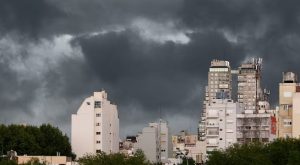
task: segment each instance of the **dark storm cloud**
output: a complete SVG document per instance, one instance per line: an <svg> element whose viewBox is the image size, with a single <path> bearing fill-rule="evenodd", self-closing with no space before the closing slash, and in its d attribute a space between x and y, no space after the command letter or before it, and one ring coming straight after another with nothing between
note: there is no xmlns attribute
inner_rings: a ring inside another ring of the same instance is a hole
<svg viewBox="0 0 300 165"><path fill-rule="evenodd" d="M68 132L70 124L70 114L75 113L84 97L90 96L93 91L103 88L109 92L109 97L118 104L122 126L128 130L131 126L144 124L157 118L161 108L163 117L182 116L189 118L194 122L195 127L200 114L209 64L212 59L224 59L230 61L235 69L245 58L253 56L264 58L263 85L271 90L272 95L271 100L274 105L278 101L278 83L281 79L281 72L291 70L300 74L299 65L300 58L299 54L300 42L299 30L300 12L299 2L294 0L281 1L277 0L260 1L256 0L234 0L229 2L224 0L154 0L150 1L146 0L63 0L2 0L0 4L0 62L1 74L0 87L1 91L0 95L1 111L4 115L13 112L24 112L34 118L42 114L40 122L50 122L58 125ZM71 49L76 51L60 50L61 41L66 33L73 37ZM11 38L12 42L7 44L3 38ZM73 56L78 50L83 52L80 56ZM7 45L13 45L8 51L4 51ZM58 51L51 51L53 44ZM37 39L32 44L32 37ZM14 58L6 58L12 54ZM36 68L31 70L31 64ZM55 58L53 63L48 61ZM43 68L37 64L42 63ZM54 41L56 37L60 38Z"/></svg>
<svg viewBox="0 0 300 165"><path fill-rule="evenodd" d="M216 58L223 55L224 58L230 58L234 54L243 54L243 50L230 44L221 33L194 33L189 36L191 40L189 44L180 44L169 41L162 44L142 39L136 32L130 30L126 30L121 32L112 32L95 36L84 37L76 39L75 43L81 47L88 65L94 72L95 76L99 78L102 83L101 85L110 91L111 98L117 101L120 108L120 117L125 125L136 123L137 121L142 122L154 120L159 116L159 110L161 109L164 115L176 115L176 114L199 117L204 85L206 84L207 71L211 58ZM137 104L143 114L142 116L132 116L130 109L126 108L129 104ZM196 94L196 98L191 96Z"/></svg>
<svg viewBox="0 0 300 165"><path fill-rule="evenodd" d="M33 37L38 39L40 37L51 37L51 35L70 34L82 34L101 30L108 27L131 24L132 18L145 17L161 21L174 18L174 13L180 5L181 0L168 0L159 2L143 0L127 0L123 1L113 0L109 1L103 0L91 0L87 1L75 0L67 0L63 1L57 0L31 0L27 1L11 0L2 0L0 3L0 31L4 34L10 32L16 32L20 35L27 35L24 37Z"/></svg>
<svg viewBox="0 0 300 165"><path fill-rule="evenodd" d="M4 34L8 32L18 32L19 35L23 35L37 36L47 26L53 23L54 20L58 18L62 15L61 11L49 3L45 0L31 0L27 1L27 0L23 1L15 0L0 0L0 31Z"/></svg>
<svg viewBox="0 0 300 165"><path fill-rule="evenodd" d="M272 1L231 1L231 3L222 0L202 1L190 1L186 0L180 13L181 13L182 23L194 29L200 29L220 31L227 31L237 38L237 42L241 48L245 50L246 54L235 54L230 60L234 65L238 65L240 61L236 61L236 57L241 56L252 56L264 58L264 62L263 83L265 87L271 89L271 100L274 105L278 100L278 84L281 80L281 72L286 71L293 71L299 73L299 68L297 67L299 64L299 33L300 11L299 2L294 0L282 1L278 0Z"/></svg>

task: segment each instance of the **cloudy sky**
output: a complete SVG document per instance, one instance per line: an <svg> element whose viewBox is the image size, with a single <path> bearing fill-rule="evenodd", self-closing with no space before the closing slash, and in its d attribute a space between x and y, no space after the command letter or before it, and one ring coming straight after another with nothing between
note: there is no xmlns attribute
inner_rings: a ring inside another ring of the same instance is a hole
<svg viewBox="0 0 300 165"><path fill-rule="evenodd" d="M223 0L43 0L0 0L0 114L0 123L26 123L33 124L50 123L60 128L69 135L71 114L76 112L82 100L96 90L105 89L109 94L110 99L118 104L121 127L121 136L135 134L149 122L154 121L160 116L169 121L173 134L182 129L186 129L196 132L198 120L200 116L204 87L207 82L207 72L211 59L220 59L229 60L234 68L239 66L241 62L250 57L262 57L264 61L263 86L269 88L272 94L271 101L274 106L277 102L278 84L281 80L282 71L293 71L299 74L300 54L300 3L295 0L233 0L229 1Z"/></svg>

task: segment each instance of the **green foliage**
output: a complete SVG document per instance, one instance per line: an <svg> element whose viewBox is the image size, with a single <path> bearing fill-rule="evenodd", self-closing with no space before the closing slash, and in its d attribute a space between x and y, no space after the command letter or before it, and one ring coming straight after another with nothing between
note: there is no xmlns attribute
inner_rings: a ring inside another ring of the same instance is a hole
<svg viewBox="0 0 300 165"><path fill-rule="evenodd" d="M190 165L194 165L195 163L195 161L191 158L184 158L181 160L183 160L181 164L179 165L188 165L186 164Z"/></svg>
<svg viewBox="0 0 300 165"><path fill-rule="evenodd" d="M0 163L0 165L17 165L17 162L16 161L6 160L1 160Z"/></svg>
<svg viewBox="0 0 300 165"><path fill-rule="evenodd" d="M74 155L71 151L71 146L69 142L69 138L60 131L59 129L48 124L44 124L39 127L33 126L11 125L7 126L3 125L0 125L0 150L1 154L6 154L6 152L12 150L16 151L20 155L26 154L29 155L56 155L57 151L62 155L74 157Z"/></svg>
<svg viewBox="0 0 300 165"><path fill-rule="evenodd" d="M218 164L227 165L296 165L300 164L300 139L278 139L273 142L268 144L256 143L252 143L241 145L235 145L231 147L224 151L214 151L210 154L209 159L207 162L207 165L220 165Z"/></svg>
<svg viewBox="0 0 300 165"><path fill-rule="evenodd" d="M79 158L79 164L82 165L149 165L151 164L147 161L146 160L144 153L140 150L139 150L131 157L127 157L123 154L118 153L112 154L107 155L106 153L102 152L98 154L94 155L87 155L81 158Z"/></svg>

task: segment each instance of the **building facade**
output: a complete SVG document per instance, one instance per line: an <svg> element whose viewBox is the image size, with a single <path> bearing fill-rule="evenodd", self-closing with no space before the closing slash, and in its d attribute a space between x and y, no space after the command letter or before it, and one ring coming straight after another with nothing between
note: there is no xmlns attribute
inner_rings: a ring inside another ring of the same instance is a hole
<svg viewBox="0 0 300 165"><path fill-rule="evenodd" d="M299 112L297 108L299 107L299 96L300 88L298 82L297 76L295 73L291 72L284 72L283 74L283 78L282 83L279 84L279 101L278 122L278 127L277 136L280 138L294 137L298 138L299 136L299 131L297 127L299 126Z"/></svg>
<svg viewBox="0 0 300 165"><path fill-rule="evenodd" d="M253 58L248 60L239 67L238 72L238 102L240 106L240 110L237 115L237 143L245 143L257 141L264 142L269 142L274 138L272 130L272 117L274 117L275 111L270 109L269 101L268 100L270 92L266 90L262 90L261 85L261 81L262 77L261 73L262 67L262 58Z"/></svg>
<svg viewBox="0 0 300 165"><path fill-rule="evenodd" d="M72 114L71 133L71 142L72 148L78 158L83 156L86 154L93 154L103 152L108 153L114 153L119 152L119 120L117 106L111 103L107 98L107 94L104 90L100 92L94 92L93 96L88 97L83 101L76 114Z"/></svg>
<svg viewBox="0 0 300 165"><path fill-rule="evenodd" d="M262 91L260 86L261 78L262 58L255 59L257 58L253 58L242 64L241 65L238 70L238 97L238 102L241 103L241 110L242 110L246 113L256 113L258 100L260 99L262 95Z"/></svg>
<svg viewBox="0 0 300 165"><path fill-rule="evenodd" d="M201 118L199 123L198 134L198 139L202 141L204 141L206 136L205 137L206 130L205 126L206 120L206 109L205 109L207 104L211 103L212 99L216 99L220 93L225 94L227 98L231 98L232 92L232 77L230 64L228 61L218 60L212 60L211 63L208 74L208 84L205 89L205 99L203 103Z"/></svg>
<svg viewBox="0 0 300 165"><path fill-rule="evenodd" d="M205 148L204 141L198 141L198 135L194 134L191 134L186 131L182 131L177 135L172 136L173 156L175 158L180 158L180 156L184 155L190 158L194 158L192 159L197 163L203 163Z"/></svg>
<svg viewBox="0 0 300 165"><path fill-rule="evenodd" d="M239 111L239 104L230 99L213 99L211 103L206 106L206 119L207 117L206 124L206 130L207 128L206 137L206 154L210 154L208 153L212 151L215 150L225 149L235 143L237 138L236 135L236 121L237 111Z"/></svg>
<svg viewBox="0 0 300 165"><path fill-rule="evenodd" d="M170 150L170 142L171 144L169 133L168 124L167 122L160 119L159 122L151 123L150 122L148 127L143 128L142 132L137 136L137 142L135 146L135 150L138 149L144 150L143 151L146 157L150 162L155 163L161 163L168 162L168 158L169 158L171 153Z"/></svg>

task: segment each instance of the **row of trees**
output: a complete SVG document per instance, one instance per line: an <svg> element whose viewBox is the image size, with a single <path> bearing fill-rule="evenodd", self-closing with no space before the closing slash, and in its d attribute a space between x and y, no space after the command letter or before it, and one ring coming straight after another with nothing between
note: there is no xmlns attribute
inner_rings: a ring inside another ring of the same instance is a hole
<svg viewBox="0 0 300 165"><path fill-rule="evenodd" d="M23 154L32 155L56 155L57 151L62 155L69 156L75 158L75 156L72 152L70 143L68 137L62 133L59 129L48 124L45 124L38 127L36 126L11 125L8 126L4 125L0 125L0 151L2 155L11 150L17 151L18 155L25 155Z"/></svg>
<svg viewBox="0 0 300 165"><path fill-rule="evenodd" d="M109 155L103 152L99 154L93 155L88 155L81 158L79 158L79 164L82 165L151 165L149 161L148 162L144 154L141 150L137 150L134 156L128 157L124 156L126 155L120 153L110 154Z"/></svg>
<svg viewBox="0 0 300 165"><path fill-rule="evenodd" d="M219 164L226 165L300 165L300 139L289 139L278 139L273 142L268 144L256 143L252 143L240 145L235 145L231 147L224 151L214 151L210 154L209 159L207 162L207 165L221 165Z"/></svg>

